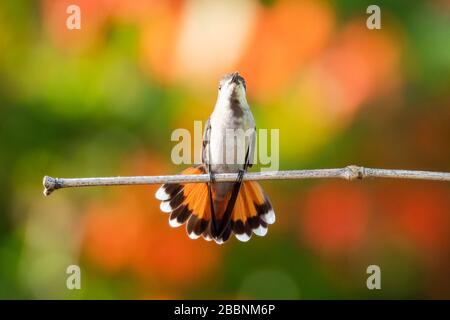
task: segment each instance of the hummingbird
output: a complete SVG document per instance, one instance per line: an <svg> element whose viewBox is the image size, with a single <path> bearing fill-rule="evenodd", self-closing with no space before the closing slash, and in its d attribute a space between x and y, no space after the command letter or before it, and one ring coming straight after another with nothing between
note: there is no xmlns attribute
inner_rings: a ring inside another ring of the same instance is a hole
<svg viewBox="0 0 450 320"><path fill-rule="evenodd" d="M188 236L192 239L202 237L206 240L221 244L227 241L233 233L238 240L245 242L249 240L253 233L258 236L266 236L268 229L268 225L275 223L275 214L269 199L257 181L243 181L244 175L254 162L256 131L255 122L246 97L247 88L245 79L236 71L225 75L219 82L217 99L213 112L205 123L202 146L202 164L185 169L181 174L209 174L211 180L207 183L164 184L157 191L155 195L157 199L161 201L160 210L169 214L169 226L178 227L185 224ZM235 182L215 182L215 174L221 173L236 173L237 177Z"/></svg>

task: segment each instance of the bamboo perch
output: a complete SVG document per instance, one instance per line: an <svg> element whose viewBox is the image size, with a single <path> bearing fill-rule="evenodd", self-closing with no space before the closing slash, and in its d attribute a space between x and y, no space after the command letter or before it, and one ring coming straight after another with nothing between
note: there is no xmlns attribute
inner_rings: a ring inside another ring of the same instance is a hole
<svg viewBox="0 0 450 320"><path fill-rule="evenodd" d="M355 165L351 165L344 168L303 170L275 171L248 173L244 175L243 180L285 180L308 179L333 178L338 178L350 180L369 178L385 178L425 180L450 181L450 172L437 172L427 171L367 168ZM99 186L136 185L174 183L202 183L209 182L210 178L209 174L202 174L200 175L140 176L117 177L77 178L53 178L46 175L43 180L44 195L48 196L55 190L63 188L76 187ZM229 173L224 174L216 174L215 178L217 182L231 182L237 180L237 174Z"/></svg>

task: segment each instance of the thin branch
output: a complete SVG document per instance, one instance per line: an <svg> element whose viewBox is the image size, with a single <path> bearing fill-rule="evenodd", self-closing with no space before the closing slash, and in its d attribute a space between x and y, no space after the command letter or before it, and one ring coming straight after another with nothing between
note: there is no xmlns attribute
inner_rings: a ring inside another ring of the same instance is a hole
<svg viewBox="0 0 450 320"><path fill-rule="evenodd" d="M308 179L333 178L339 178L349 180L369 178L419 179L417 180L424 180L450 181L450 172L444 172L421 171L411 170L397 170L366 168L359 166L352 165L344 168L330 169L301 170L279 171L248 173L244 174L244 180L285 180ZM159 176L141 176L119 177L83 178L53 178L46 175L43 180L44 190L44 195L48 196L55 190L63 188L76 187L99 186L136 185L144 185L168 183L201 183L208 182L210 178L208 174L202 174L200 175L181 175ZM237 174L228 173L226 174L216 174L215 178L217 182L231 182L236 180Z"/></svg>

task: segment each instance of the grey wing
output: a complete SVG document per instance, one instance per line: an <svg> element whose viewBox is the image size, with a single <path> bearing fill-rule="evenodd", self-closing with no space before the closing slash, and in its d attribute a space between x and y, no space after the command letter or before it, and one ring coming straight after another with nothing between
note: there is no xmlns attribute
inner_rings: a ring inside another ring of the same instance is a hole
<svg viewBox="0 0 450 320"><path fill-rule="evenodd" d="M246 160L246 167L252 167L252 166L255 162L255 157L254 159L255 154L256 140L256 127L255 127L252 132L250 136L248 148L248 156Z"/></svg>
<svg viewBox="0 0 450 320"><path fill-rule="evenodd" d="M203 136L202 147L202 162L205 166L205 167L208 173L209 172L210 166L210 136L211 130L210 119L208 118L205 123L205 127Z"/></svg>

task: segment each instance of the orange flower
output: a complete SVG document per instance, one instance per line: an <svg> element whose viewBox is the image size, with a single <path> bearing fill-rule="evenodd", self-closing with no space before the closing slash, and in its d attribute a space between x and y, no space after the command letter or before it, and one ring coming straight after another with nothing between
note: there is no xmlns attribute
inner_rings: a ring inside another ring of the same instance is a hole
<svg viewBox="0 0 450 320"><path fill-rule="evenodd" d="M143 29L140 46L140 61L145 71L159 81L162 82L173 80L174 56L174 52L176 48L176 43L177 37L180 31L180 17L183 1L164 1L156 2L151 11L147 15L145 20L142 25Z"/></svg>
<svg viewBox="0 0 450 320"><path fill-rule="evenodd" d="M335 45L329 49L319 61L318 66L319 77L317 79L321 94L325 97L326 101L324 104L330 112L344 118L354 114L359 107L371 97L395 86L398 81L398 68L400 53L400 46L391 34L386 31L371 31L366 28L364 20L359 19L348 24L337 40Z"/></svg>
<svg viewBox="0 0 450 320"><path fill-rule="evenodd" d="M42 20L45 32L49 35L51 39L59 48L74 49L76 50L85 48L96 43L98 39L101 29L107 18L110 12L110 8L105 1L77 0L42 0L42 10L43 16ZM79 6L81 13L80 22L81 20L81 29L68 30L66 22L70 14L66 12L67 8L71 5L75 5Z"/></svg>
<svg viewBox="0 0 450 320"><path fill-rule="evenodd" d="M334 15L330 6L326 2L318 1L302 0L300 1L277 1L274 5L267 8L260 8L259 14L253 35L250 40L242 59L237 68L247 79L252 88L250 92L258 96L267 97L279 92L288 82L298 76L301 67L305 65L309 60L319 54L327 43L331 35L334 22Z"/></svg>
<svg viewBox="0 0 450 320"><path fill-rule="evenodd" d="M129 190L121 190L113 193L113 198L92 204L86 212L84 246L88 259L106 271L113 273L121 271L130 271L141 279L157 280L171 283L175 285L182 285L205 279L218 267L220 248L214 244L199 240L195 241L189 239L184 231L170 228L167 221L168 217L159 210L159 202L153 197L157 187L130 187ZM132 163L133 170L129 170L130 174L160 174L169 170L163 168L157 161L151 160L155 155L150 156L137 156Z"/></svg>
<svg viewBox="0 0 450 320"><path fill-rule="evenodd" d="M84 220L84 231L85 235L84 239L86 252L92 261L107 271L113 273L125 269L133 255L130 249L138 246L141 241L141 236L145 229L145 217L141 214L137 205L133 200L124 196L118 201L114 201L114 206L104 205L97 203L90 206L86 213Z"/></svg>

